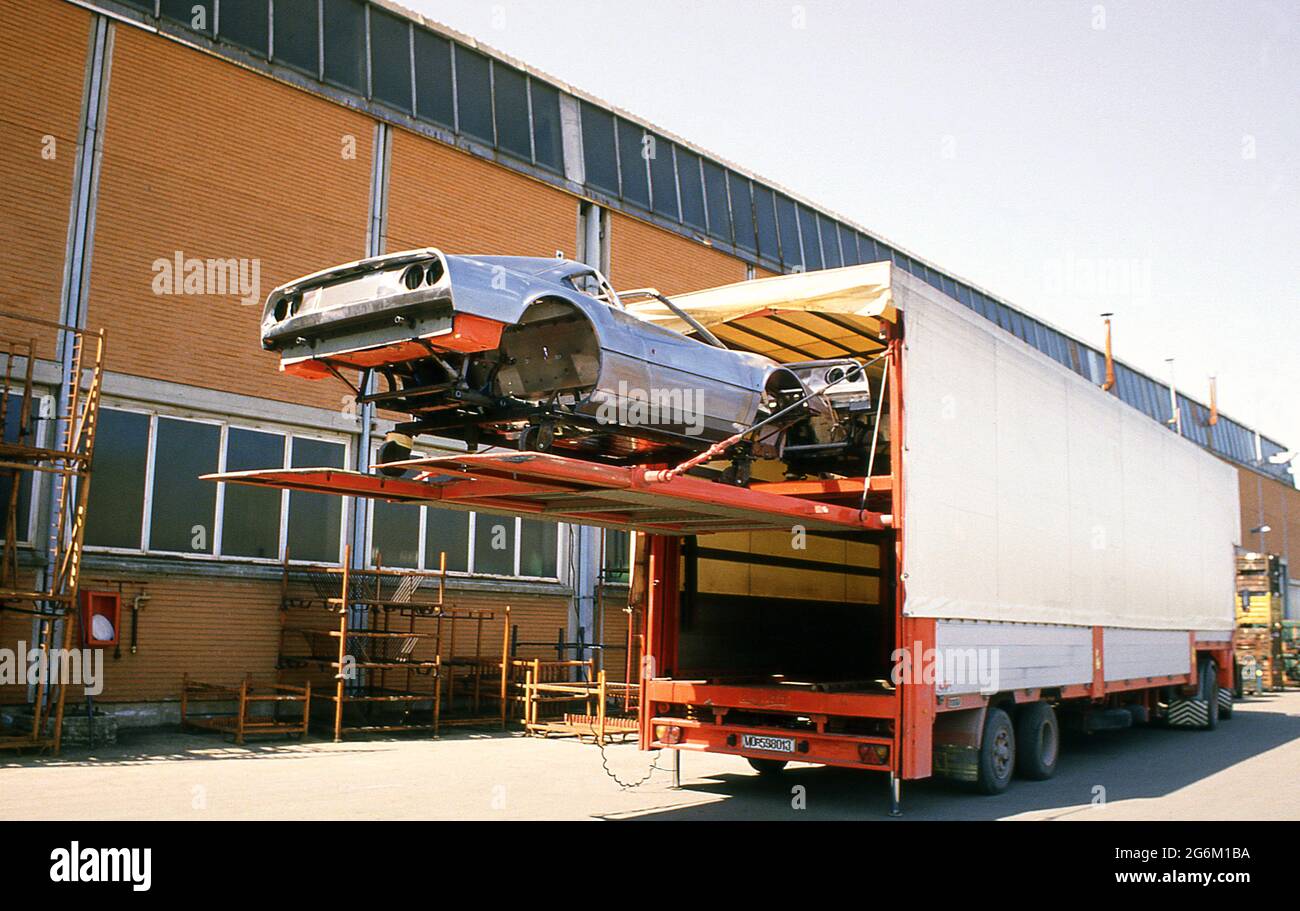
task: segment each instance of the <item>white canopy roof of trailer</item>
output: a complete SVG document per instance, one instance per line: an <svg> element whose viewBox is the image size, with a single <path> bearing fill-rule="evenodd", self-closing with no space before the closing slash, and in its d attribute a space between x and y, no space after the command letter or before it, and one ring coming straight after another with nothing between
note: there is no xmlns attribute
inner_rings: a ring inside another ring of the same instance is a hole
<svg viewBox="0 0 1300 911"><path fill-rule="evenodd" d="M890 262L881 262L813 272L797 273L738 283L672 297L672 302L731 347L753 351L784 362L873 354L881 349L881 320L894 321L895 315ZM693 329L659 300L649 299L628 304L629 311L641 318L686 334Z"/></svg>

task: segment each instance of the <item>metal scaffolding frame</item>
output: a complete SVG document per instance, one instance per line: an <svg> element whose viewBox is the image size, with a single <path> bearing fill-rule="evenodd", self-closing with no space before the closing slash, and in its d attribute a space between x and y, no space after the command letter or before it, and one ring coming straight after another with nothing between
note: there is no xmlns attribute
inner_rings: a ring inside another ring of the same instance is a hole
<svg viewBox="0 0 1300 911"><path fill-rule="evenodd" d="M24 336L0 336L3 390L0 399L0 426L5 430L0 445L0 478L8 478L3 555L0 559L0 623L8 613L31 617L38 673L29 701L32 708L31 730L0 730L0 749L47 749L56 754L60 749L70 650L73 646L92 464L102 386L105 337L103 330L94 331L0 310L0 324L17 323L31 333ZM31 505L35 508L36 476L51 478L49 538L44 549L45 564L26 579L19 561L21 488L31 478ZM57 349L68 355L54 414L42 419L39 407L35 410L34 371L39 358L37 336L39 329L58 331ZM35 421L53 417L53 441L42 447ZM14 407L18 416L12 434L9 426Z"/></svg>

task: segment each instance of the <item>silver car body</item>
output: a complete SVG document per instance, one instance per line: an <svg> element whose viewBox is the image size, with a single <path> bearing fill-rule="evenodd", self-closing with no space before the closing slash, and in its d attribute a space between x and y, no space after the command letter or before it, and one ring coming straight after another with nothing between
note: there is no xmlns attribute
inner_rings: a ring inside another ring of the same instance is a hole
<svg viewBox="0 0 1300 911"><path fill-rule="evenodd" d="M470 442L515 443L528 427L549 422L557 426L556 449L583 449L624 458L643 458L660 449L699 451L753 425L776 410L812 394L812 411L833 410L815 382L806 387L796 365L782 365L762 355L718 347L644 320L627 311L608 283L591 266L560 259L446 254L430 247L357 261L306 276L275 289L267 299L262 322L262 346L279 353L284 371L318 377L357 368L387 378L389 389L371 396L384 407L410 413L414 419L403 430L457 436L456 427L475 426ZM759 447L779 446L779 440L766 433ZM820 362L808 377L823 374Z"/></svg>

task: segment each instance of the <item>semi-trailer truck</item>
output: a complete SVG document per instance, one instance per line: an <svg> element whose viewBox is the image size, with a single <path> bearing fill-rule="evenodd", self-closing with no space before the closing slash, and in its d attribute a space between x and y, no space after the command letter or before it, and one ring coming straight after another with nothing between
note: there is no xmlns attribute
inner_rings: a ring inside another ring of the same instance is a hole
<svg viewBox="0 0 1300 911"><path fill-rule="evenodd" d="M765 418L677 464L647 464L641 450L550 453L521 433L518 452L476 452L387 462L378 474L330 469L274 469L209 476L214 480L357 496L637 531L630 598L644 620L639 730L641 748L733 754L772 776L793 760L886 773L893 811L898 811L902 781L943 774L998 794L1017 776L1042 780L1055 772L1064 725L1091 731L1151 722L1213 730L1231 711L1234 555L1239 515L1234 469L1103 389L1106 371L1075 346L1044 354L952 297L887 262L744 282L668 299L654 290L604 300L630 326L652 324L780 364L859 363L850 455L837 411L810 411L817 433L770 436L785 408L808 405L807 388L790 390L793 405L771 404ZM409 343L357 341L363 389L394 362L465 344L509 367L519 360L493 341L435 327ZM574 372L586 356L581 333L559 333L531 357L542 373ZM677 373L711 383L706 371L657 345L646 331L643 358L667 358ZM844 377L810 375L799 382L825 393ZM755 439L777 446L776 458L756 458ZM418 307L397 322L424 319Z"/></svg>
<svg viewBox="0 0 1300 911"><path fill-rule="evenodd" d="M1000 793L1015 776L1043 780L1056 770L1063 725L1091 731L1153 721L1207 730L1231 714L1234 552L1239 526L1236 482L1231 467L1122 402L1071 362L1077 351L1050 358L958 301L888 263L768 279L677 297L675 304L718 336L783 359L833 352L873 358L880 425L860 478L777 478L751 483L751 490L865 510L882 518L878 530L809 531L796 527L690 536L642 535L634 594L647 608L641 747L743 756L762 774L776 774L792 760L887 772L893 808L898 809L901 781L939 774L971 782L984 793Z"/></svg>

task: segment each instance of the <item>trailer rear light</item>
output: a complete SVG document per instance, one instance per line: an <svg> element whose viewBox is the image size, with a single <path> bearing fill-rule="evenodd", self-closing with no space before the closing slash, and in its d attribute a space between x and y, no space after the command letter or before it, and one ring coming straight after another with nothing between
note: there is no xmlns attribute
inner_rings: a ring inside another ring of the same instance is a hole
<svg viewBox="0 0 1300 911"><path fill-rule="evenodd" d="M888 765L890 748L886 745L878 744L868 744L864 743L858 745L858 752L860 760L865 764L876 765Z"/></svg>
<svg viewBox="0 0 1300 911"><path fill-rule="evenodd" d="M670 745L675 745L680 743L682 738L682 729L678 726L657 725L655 728L655 739L662 743Z"/></svg>

